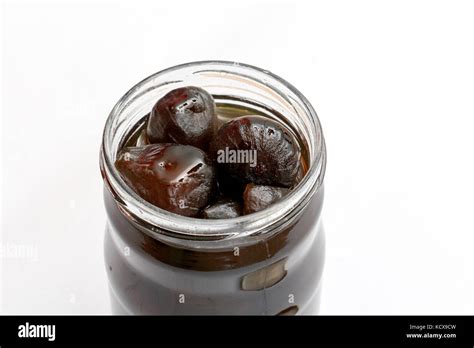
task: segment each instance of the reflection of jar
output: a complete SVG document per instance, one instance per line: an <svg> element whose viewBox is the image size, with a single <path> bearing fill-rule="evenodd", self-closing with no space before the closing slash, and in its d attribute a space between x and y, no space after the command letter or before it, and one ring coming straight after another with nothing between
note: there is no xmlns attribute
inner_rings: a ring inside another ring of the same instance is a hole
<svg viewBox="0 0 474 348"><path fill-rule="evenodd" d="M258 68L230 62L198 62L178 66L156 73L138 84L122 97L112 111L105 126L101 155L101 169L105 184L104 197L108 219L105 240L105 259L114 313L151 314L315 314L318 310L321 277L324 261L325 243L320 216L323 199L323 180L326 158L324 139L316 113L308 102L296 89L280 78ZM221 103L249 106L273 117L277 117L299 135L309 168L304 178L288 195L265 210L233 219L209 220L183 217L160 209L146 202L124 183L114 166L115 156L127 136L136 127L158 99L172 89L188 85L201 86L213 95L217 104Z"/></svg>

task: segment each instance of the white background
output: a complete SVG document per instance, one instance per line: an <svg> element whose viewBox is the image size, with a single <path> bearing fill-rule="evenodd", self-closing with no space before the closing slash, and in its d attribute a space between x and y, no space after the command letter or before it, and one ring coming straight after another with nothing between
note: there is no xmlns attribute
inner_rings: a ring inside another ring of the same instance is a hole
<svg viewBox="0 0 474 348"><path fill-rule="evenodd" d="M323 216L327 234L327 252L321 314L474 314L474 21L474 3L466 1L268 1L210 2L196 1L115 2L71 4L2 4L2 173L2 240L4 251L7 245L34 248L37 257L21 258L2 252L2 313L110 313L102 249L105 218L101 194L102 184L97 163L104 120L118 98L139 80L163 68L190 61L213 59L239 61L268 69L295 84L312 103L320 116L329 151Z"/></svg>

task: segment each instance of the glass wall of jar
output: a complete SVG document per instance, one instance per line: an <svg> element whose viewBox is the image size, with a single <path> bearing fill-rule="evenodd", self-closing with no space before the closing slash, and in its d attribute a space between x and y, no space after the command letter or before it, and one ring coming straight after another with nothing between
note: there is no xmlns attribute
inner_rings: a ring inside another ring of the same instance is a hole
<svg viewBox="0 0 474 348"><path fill-rule="evenodd" d="M108 275L113 312L119 314L267 314L271 315L314 314L318 313L325 247L324 233L320 217L323 200L323 182L326 160L326 150L320 123L314 110L304 96L284 80L264 70L240 63L217 61L207 61L181 65L156 73L136 85L117 102L105 124L100 161L104 185L104 196L107 218L105 241L105 263ZM135 130L142 126L146 115L157 100L173 89L189 85L201 87L213 95L221 122L226 120L225 106L244 107L284 123L298 137L307 169L303 178L288 195L264 210L231 219L207 220L180 216L156 207L139 197L123 180L114 166L117 153Z"/></svg>

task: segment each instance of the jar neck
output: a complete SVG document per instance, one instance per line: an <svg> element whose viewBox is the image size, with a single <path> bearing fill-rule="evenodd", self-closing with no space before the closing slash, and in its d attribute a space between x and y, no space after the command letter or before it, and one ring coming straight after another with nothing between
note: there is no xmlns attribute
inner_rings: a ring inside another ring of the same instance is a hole
<svg viewBox="0 0 474 348"><path fill-rule="evenodd" d="M322 185L326 161L326 153L323 135L316 113L304 96L284 80L264 70L238 63L217 61L209 61L185 64L168 69L152 75L136 85L121 98L110 113L105 126L100 158L100 166L105 185L112 194L121 212L142 231L153 238L184 242L189 241L229 240L251 236L262 235L289 227L303 211L312 197ZM283 122L289 125L301 139L307 154L309 168L303 179L287 196L263 210L252 214L230 219L210 220L185 217L161 209L142 199L124 182L114 166L116 155L133 126L150 110L154 102L169 91L185 85L195 85L205 89L215 96L228 96L237 100L247 100L276 111L285 118Z"/></svg>

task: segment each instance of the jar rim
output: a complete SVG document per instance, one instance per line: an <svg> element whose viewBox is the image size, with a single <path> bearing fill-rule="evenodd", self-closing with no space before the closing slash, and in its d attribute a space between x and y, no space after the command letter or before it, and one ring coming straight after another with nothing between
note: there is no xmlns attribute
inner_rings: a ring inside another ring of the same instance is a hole
<svg viewBox="0 0 474 348"><path fill-rule="evenodd" d="M139 82L120 98L113 108L108 117L104 129L100 157L100 167L104 182L113 195L121 210L127 214L133 221L145 229L145 232L153 237L163 234L177 238L197 240L230 239L254 235L264 234L290 221L292 217L301 212L323 183L326 163L326 149L322 130L318 116L306 97L292 85L280 77L268 71L251 65L229 61L210 60L192 62L178 65L165 69L151 75ZM162 209L142 199L122 178L114 165L114 154L112 150L113 128L115 119L120 113L121 108L140 87L164 75L186 68L203 68L238 71L265 76L265 84L271 81L287 91L293 93L293 101L298 102L307 115L310 122L310 130L311 139L307 139L310 149L310 160L309 167L303 178L294 189L284 197L263 210L250 214L228 219L203 219L182 216Z"/></svg>

